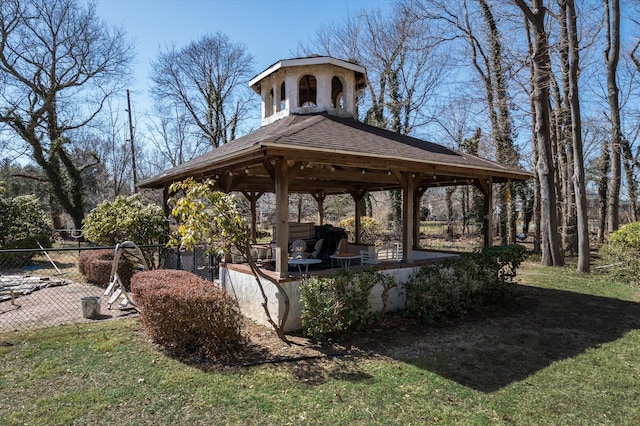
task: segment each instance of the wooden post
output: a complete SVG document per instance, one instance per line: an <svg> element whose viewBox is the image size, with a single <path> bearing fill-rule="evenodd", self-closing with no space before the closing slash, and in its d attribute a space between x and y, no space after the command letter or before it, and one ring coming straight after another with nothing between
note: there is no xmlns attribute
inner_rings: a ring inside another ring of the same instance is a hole
<svg viewBox="0 0 640 426"><path fill-rule="evenodd" d="M403 222L402 226L403 232L403 261L408 262L413 262L414 232L414 201L415 185L413 173L405 172L405 183L403 186Z"/></svg>
<svg viewBox="0 0 640 426"><path fill-rule="evenodd" d="M476 185L483 194L484 198L483 209L483 228L484 246L488 247L492 245L493 214L493 207L492 181L490 177L485 179L479 179L476 184Z"/></svg>
<svg viewBox="0 0 640 426"><path fill-rule="evenodd" d="M413 210L414 220L414 249L420 249L420 235L421 213L420 208L422 207L420 202L422 197L428 188L428 186L424 185L426 186L416 188L414 198L414 206Z"/></svg>
<svg viewBox="0 0 640 426"><path fill-rule="evenodd" d="M354 226L355 230L354 229L355 235L355 244L361 244L361 223L362 209L361 202L363 198L367 191L362 189L358 190L350 191L351 196L354 200L355 206L355 222Z"/></svg>
<svg viewBox="0 0 640 426"><path fill-rule="evenodd" d="M251 222L250 225L250 237L252 242L255 243L257 242L257 220L256 216L257 204L258 199L263 195L263 192L259 192L253 191L248 192L242 191L243 194L247 199L250 203Z"/></svg>
<svg viewBox="0 0 640 426"><path fill-rule="evenodd" d="M288 276L288 191L289 175L286 159L278 159L275 165L275 198L276 204L275 208L276 224L276 235L274 236L276 244L275 273L276 277L283 278Z"/></svg>
<svg viewBox="0 0 640 426"><path fill-rule="evenodd" d="M163 209L166 216L169 217L171 214L171 210L168 203L169 201L169 187L164 185L163 190Z"/></svg>
<svg viewBox="0 0 640 426"><path fill-rule="evenodd" d="M318 214L318 220L319 226L323 226L324 214L324 201L327 195L322 192L317 192L319 193L311 194L316 201L317 202Z"/></svg>

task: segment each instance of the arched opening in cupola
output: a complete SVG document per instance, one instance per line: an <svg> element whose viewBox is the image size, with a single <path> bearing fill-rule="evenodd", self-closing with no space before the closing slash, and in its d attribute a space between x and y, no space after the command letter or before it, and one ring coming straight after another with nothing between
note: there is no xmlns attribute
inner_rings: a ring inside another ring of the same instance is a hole
<svg viewBox="0 0 640 426"><path fill-rule="evenodd" d="M284 81L280 86L280 94L278 106L278 111L282 111L286 109L286 86Z"/></svg>
<svg viewBox="0 0 640 426"><path fill-rule="evenodd" d="M333 76L331 83L331 107L338 109L346 109L345 101L344 96L344 92L342 80L338 76Z"/></svg>
<svg viewBox="0 0 640 426"><path fill-rule="evenodd" d="M307 74L302 76L299 82L298 88L299 92L299 107L312 107L317 105L317 83L316 79L313 75Z"/></svg>
<svg viewBox="0 0 640 426"><path fill-rule="evenodd" d="M273 114L274 100L274 93L272 89L271 89L267 95L265 101L265 117L267 117Z"/></svg>

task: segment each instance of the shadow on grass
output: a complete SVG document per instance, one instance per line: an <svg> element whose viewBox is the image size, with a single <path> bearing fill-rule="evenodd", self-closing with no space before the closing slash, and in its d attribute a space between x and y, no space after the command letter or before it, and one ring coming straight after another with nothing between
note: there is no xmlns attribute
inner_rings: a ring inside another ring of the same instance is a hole
<svg viewBox="0 0 640 426"><path fill-rule="evenodd" d="M239 358L223 361L181 360L205 371L223 371L269 364L284 366L298 382L314 386L333 380L347 380L355 382L366 382L374 378L363 369L358 361L364 358L383 356L414 365L473 389L487 393L496 391L515 382L521 381L557 361L574 357L589 349L617 340L630 331L640 329L640 303L564 291L517 285L514 290L514 300L505 304L486 306L464 318L426 324L404 317L400 313L389 314L381 324L371 330L353 333L345 341L325 346L318 345L300 336L288 336L296 342L289 347L275 337L275 333L261 326L254 326L252 337L263 337L243 348Z"/></svg>
<svg viewBox="0 0 640 426"><path fill-rule="evenodd" d="M640 329L640 303L562 291L518 285L514 300L506 305L487 306L464 319L428 325L409 322L391 329L380 330L377 337L372 336L378 343L372 341L352 342L362 349L373 350L379 353L417 366L479 391L493 392L514 382L523 380L556 361L573 357L587 350L618 339L631 330Z"/></svg>

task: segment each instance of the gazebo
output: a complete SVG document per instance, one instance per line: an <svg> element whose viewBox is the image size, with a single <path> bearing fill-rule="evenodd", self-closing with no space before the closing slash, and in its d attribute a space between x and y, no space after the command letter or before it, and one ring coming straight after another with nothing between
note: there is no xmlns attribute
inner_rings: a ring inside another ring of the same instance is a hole
<svg viewBox="0 0 640 426"><path fill-rule="evenodd" d="M250 87L262 98L262 119L260 128L207 153L141 182L138 187L163 189L166 201L170 183L190 177L197 179L212 178L220 190L226 192L239 191L250 201L252 217L252 235L255 239L257 201L265 192L275 193L275 274L279 279L288 277L288 198L290 193L310 193L318 203L319 223L323 222L323 204L326 197L333 194L350 194L355 202L356 244L360 242L360 200L369 191L402 190L402 238L403 262L412 263L419 241L419 201L429 186L474 185L484 194L484 244L490 244L492 224L492 187L494 183L528 180L532 175L521 169L509 167L433 143L388 131L355 120L356 93L366 85L365 69L357 64L325 56L312 56L278 61L250 81Z"/></svg>

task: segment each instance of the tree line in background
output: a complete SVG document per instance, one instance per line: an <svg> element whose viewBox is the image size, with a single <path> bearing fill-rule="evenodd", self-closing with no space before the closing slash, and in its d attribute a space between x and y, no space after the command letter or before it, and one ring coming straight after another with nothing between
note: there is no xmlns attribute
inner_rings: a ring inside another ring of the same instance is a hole
<svg viewBox="0 0 640 426"><path fill-rule="evenodd" d="M355 62L367 68L368 86L359 96L357 118L370 124L444 144L512 166L522 166L534 172L535 179L525 184L504 183L496 189L497 229L503 243L516 242L517 204L524 215L525 229L533 222L535 249L541 251L544 264L561 266L566 248L578 253L578 270L589 271L589 199L597 199L598 242L619 227L622 200L628 201L626 221L638 220L638 174L640 150L638 108L640 61L640 23L622 17L638 14L636 3L616 0L512 0L504 3L485 0L398 0L389 11L366 10L325 25L297 48L300 55L324 54ZM124 32L102 22L93 5L71 0L4 0L0 6L0 180L5 182L6 196L35 193L56 219L65 212L79 229L86 212L103 200L133 192L132 160L136 161L139 178L151 175L216 148L249 130L247 122L259 112L259 100L250 93L247 83L254 73L253 57L244 46L219 33L206 34L183 47L171 46L158 53L149 84L155 109L135 118L135 137L124 113L123 94L129 80L134 51ZM478 192L467 187L449 187L444 193L449 217L454 215L453 200L457 196L461 216L467 221L478 215ZM400 220L401 193L392 193L392 218ZM363 198L365 214L371 214L371 199Z"/></svg>

